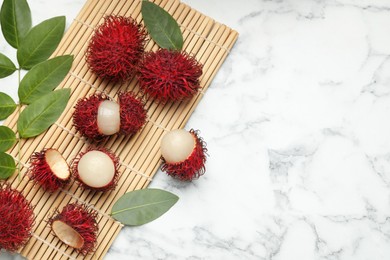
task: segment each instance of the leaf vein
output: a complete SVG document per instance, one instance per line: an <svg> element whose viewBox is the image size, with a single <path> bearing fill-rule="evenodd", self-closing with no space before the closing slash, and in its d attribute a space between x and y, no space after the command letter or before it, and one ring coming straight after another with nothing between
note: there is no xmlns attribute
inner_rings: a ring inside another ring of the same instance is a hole
<svg viewBox="0 0 390 260"><path fill-rule="evenodd" d="M162 204L168 202L176 200L174 199L169 199L167 200L159 201L157 202L144 204L133 207L128 208L116 211L117 212L112 212L111 215L114 215L119 214L126 211L129 211L150 206L156 205L158 204Z"/></svg>

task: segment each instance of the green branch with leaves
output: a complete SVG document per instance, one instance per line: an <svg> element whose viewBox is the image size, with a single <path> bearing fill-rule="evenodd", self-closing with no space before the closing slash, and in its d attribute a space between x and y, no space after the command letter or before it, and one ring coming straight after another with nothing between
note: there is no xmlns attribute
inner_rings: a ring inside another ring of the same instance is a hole
<svg viewBox="0 0 390 260"><path fill-rule="evenodd" d="M73 62L73 56L67 55L60 56L49 59L61 41L65 28L65 17L55 17L44 21L32 28L31 12L26 0L4 0L0 12L0 24L3 35L9 45L16 49L17 67L9 57L0 52L0 78L8 77L14 73L18 72L18 103L5 93L0 92L0 120L6 119L16 111L18 114L17 129L16 133L7 126L0 126L0 179L6 179L13 175L16 169L15 159L6 152L18 142L18 156L20 156L20 139L34 137L46 131L62 114L68 102L70 95L70 89L64 89L54 90L64 79L70 70ZM126 193L114 203L110 216L126 225L133 226L142 225L156 219L168 211L179 199L175 194L159 189L144 189ZM142 1L142 15L148 31L153 40L162 48L173 50L181 50L183 46L183 37L179 26L172 16L162 8L150 1ZM25 76L21 78L21 70L27 70Z"/></svg>
<svg viewBox="0 0 390 260"><path fill-rule="evenodd" d="M64 79L70 70L73 62L73 56L69 55L60 56L49 59L61 41L65 28L65 16L60 16L46 20L33 27L30 8L26 0L4 0L0 12L0 22L2 33L8 44L16 49L17 67L9 57L0 52L0 78L8 77L14 73L18 72L18 92L19 102L15 102L7 93L0 92L0 120L6 119L17 110L18 115L17 128L17 133L6 126L0 126L0 179L6 179L13 175L16 169L16 165L12 156L6 153L16 142L20 143L20 139L34 137L46 131L60 116L64 110L70 97L70 89L54 90ZM27 70L25 76L21 78L21 70ZM20 150L17 155L20 156Z"/></svg>

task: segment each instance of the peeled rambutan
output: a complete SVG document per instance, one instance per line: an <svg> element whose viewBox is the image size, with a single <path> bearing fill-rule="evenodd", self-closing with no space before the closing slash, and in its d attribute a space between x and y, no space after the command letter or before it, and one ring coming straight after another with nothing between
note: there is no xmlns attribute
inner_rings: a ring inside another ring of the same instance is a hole
<svg viewBox="0 0 390 260"><path fill-rule="evenodd" d="M142 128L146 121L146 112L143 101L130 92L129 92L119 94L119 104L109 99L104 94L96 94L89 97L81 99L77 102L73 116L73 121L77 131L88 138L98 141L102 140L106 137L118 133L129 135L134 134Z"/></svg>
<svg viewBox="0 0 390 260"><path fill-rule="evenodd" d="M189 132L182 129L174 130L164 135L161 142L161 151L163 160L162 171L165 171L169 175L180 180L189 181L198 178L205 173L205 167L207 152L206 144L200 136L199 138L199 132L192 129Z"/></svg>
<svg viewBox="0 0 390 260"><path fill-rule="evenodd" d="M176 51L164 49L160 49L155 52L149 52L145 54L139 65L139 69L138 78L141 90L153 98L162 102L173 101L178 101L188 99L194 96L200 88L200 81L199 79L202 74L202 65L192 56L183 51Z"/></svg>
<svg viewBox="0 0 390 260"><path fill-rule="evenodd" d="M109 150L105 148L101 147L95 148L89 147L86 152L81 153L73 160L72 165L72 171L76 180L79 182L82 187L93 190L98 191L104 191L111 190L115 189L118 181L119 175L119 158L113 153Z"/></svg>
<svg viewBox="0 0 390 260"><path fill-rule="evenodd" d="M30 179L41 185L44 189L50 192L53 192L60 188L64 187L70 180L70 175L71 177L69 166L64 158L58 150L54 149L45 149L41 151L33 153L30 159L30 165L28 174Z"/></svg>
<svg viewBox="0 0 390 260"><path fill-rule="evenodd" d="M134 74L136 66L143 54L147 33L143 26L130 17L116 16L110 15L105 17L104 22L96 30L89 43L86 55L86 60L90 69L100 77L106 79L116 82L124 81L128 79Z"/></svg>
<svg viewBox="0 0 390 260"><path fill-rule="evenodd" d="M61 212L57 212L57 214L49 219L49 223L54 234L65 244L77 250L80 254L86 255L95 250L98 231L98 225L96 219L99 213L83 204L73 203L65 206Z"/></svg>
<svg viewBox="0 0 390 260"><path fill-rule="evenodd" d="M0 250L4 249L12 252L16 251L26 244L32 233L31 230L34 223L34 215L33 208L21 192L12 188L7 184L0 184Z"/></svg>

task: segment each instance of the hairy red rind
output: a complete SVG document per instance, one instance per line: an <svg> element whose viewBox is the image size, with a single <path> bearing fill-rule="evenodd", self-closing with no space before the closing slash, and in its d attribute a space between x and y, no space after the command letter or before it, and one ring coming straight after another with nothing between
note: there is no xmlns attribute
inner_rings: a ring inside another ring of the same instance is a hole
<svg viewBox="0 0 390 260"><path fill-rule="evenodd" d="M48 149L41 150L43 151L33 153L30 159L30 165L28 175L30 179L39 184L43 188L49 192L53 192L60 188L65 186L70 180L70 176L66 179L61 179L54 175L50 167L46 161L45 154Z"/></svg>
<svg viewBox="0 0 390 260"><path fill-rule="evenodd" d="M98 128L97 121L98 109L102 101L108 100L108 97L102 94L95 94L87 98L79 99L75 106L75 110L73 114L73 122L76 129L79 132L84 136L88 138L92 139L96 141L102 141L106 136L100 133Z"/></svg>
<svg viewBox="0 0 390 260"><path fill-rule="evenodd" d="M96 191L106 191L115 189L116 186L119 178L119 158L112 152L110 150L103 147L89 147L86 152L82 152L74 159L73 159L71 167L72 171L74 177L82 187ZM111 182L105 186L100 188L92 187L84 183L80 178L78 170L78 164L80 160L86 153L90 152L91 151L100 151L108 155L113 162L115 169L115 173L113 178Z"/></svg>
<svg viewBox="0 0 390 260"><path fill-rule="evenodd" d="M31 235L31 230L34 223L34 217L33 208L23 195L22 193L14 189L9 184L0 184L0 249L4 249L12 252L16 251L26 244Z"/></svg>
<svg viewBox="0 0 390 260"><path fill-rule="evenodd" d="M200 88L200 83L199 79L202 74L202 65L192 56L183 51L174 51L163 49L161 49L155 52L149 52L145 54L139 66L138 80L139 80L141 90L149 95L149 96L162 102L173 101L178 101L188 99L194 96Z"/></svg>
<svg viewBox="0 0 390 260"><path fill-rule="evenodd" d="M146 121L147 116L146 111L144 107L144 103L131 92L124 93L119 93L120 118L120 133L128 135L129 134L134 134L142 128Z"/></svg>
<svg viewBox="0 0 390 260"><path fill-rule="evenodd" d="M100 77L117 82L124 81L130 78L134 74L137 65L143 54L147 33L143 26L130 17L117 16L109 15L104 18L104 23L99 26L96 30L90 41L86 54L86 60L90 69Z"/></svg>
<svg viewBox="0 0 390 260"><path fill-rule="evenodd" d="M66 205L61 212L56 211L56 215L50 218L49 221L50 227L53 222L57 220L61 221L65 223L71 227L83 238L84 242L83 246L79 249L74 249L84 255L86 255L95 250L97 238L98 230L98 225L96 220L98 213L94 210L83 204L74 203Z"/></svg>
<svg viewBox="0 0 390 260"><path fill-rule="evenodd" d="M163 157L163 164L161 169L171 176L180 180L185 181L190 181L198 178L205 173L205 167L207 151L206 144L200 136L199 138L199 131L191 129L190 132L196 140L196 144L193 151L189 157L185 161L178 163L167 163Z"/></svg>

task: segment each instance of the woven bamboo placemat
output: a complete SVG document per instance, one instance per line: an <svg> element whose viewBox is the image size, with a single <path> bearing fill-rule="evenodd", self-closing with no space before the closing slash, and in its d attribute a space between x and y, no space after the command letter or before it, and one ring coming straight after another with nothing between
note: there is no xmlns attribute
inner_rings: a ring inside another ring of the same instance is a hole
<svg viewBox="0 0 390 260"><path fill-rule="evenodd" d="M65 111L56 123L43 134L35 138L21 141L20 160L22 179L18 180L16 174L8 180L14 188L21 190L26 197L35 207L36 220L33 229L33 235L26 246L20 250L21 254L29 259L75 259L84 257L59 241L52 233L47 223L48 217L52 215L56 209L61 209L67 204L76 201L90 205L99 212L98 222L99 226L98 245L95 253L88 255L85 259L102 259L123 226L108 215L113 203L126 192L147 187L161 164L159 146L160 139L167 130L183 128L238 37L238 33L224 25L218 23L177 0L154 0L178 21L184 36L184 50L194 55L204 66L201 81L202 88L194 98L186 102L159 104L145 98L148 115L148 121L142 130L132 137L114 136L107 140L103 145L113 151L121 160L121 173L118 185L114 191L103 193L84 190L73 182L64 189L51 194L45 192L29 180L26 174L29 158L33 152L51 147L59 150L69 162L80 152L85 150L90 145L89 141L80 136L75 130L72 123L73 108L79 98L91 95L97 91L105 93L116 100L118 92L131 90L141 96L135 78L125 84L115 85L98 78L88 70L85 60L85 51L94 28L102 22L105 15L112 14L130 16L140 22L142 18L140 12L141 0L112 0L108 1L88 0L66 33L54 55L73 54L75 59L71 71L58 88L71 88L71 97ZM17 113L14 113L4 124L16 130ZM157 50L158 46L150 39L145 50ZM17 160L18 150L16 145L9 152Z"/></svg>

